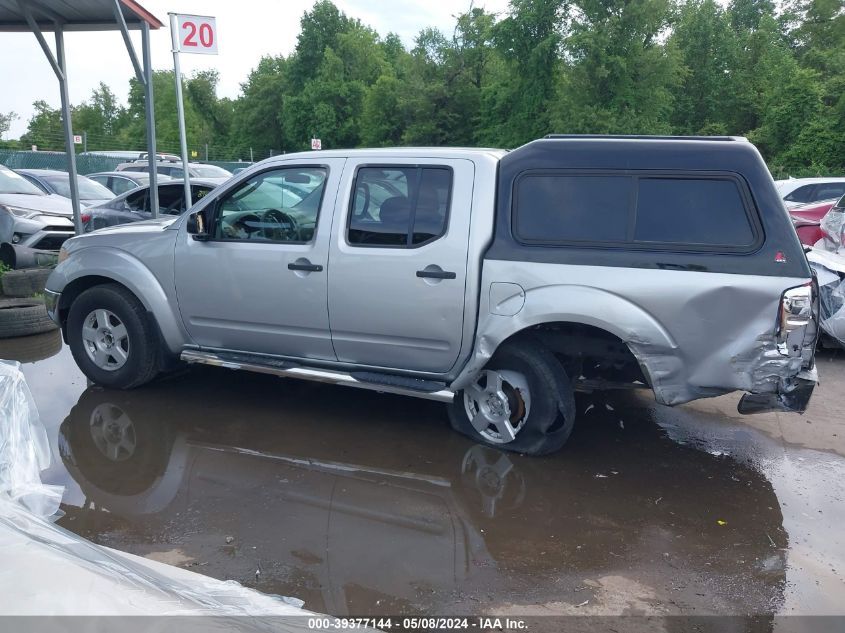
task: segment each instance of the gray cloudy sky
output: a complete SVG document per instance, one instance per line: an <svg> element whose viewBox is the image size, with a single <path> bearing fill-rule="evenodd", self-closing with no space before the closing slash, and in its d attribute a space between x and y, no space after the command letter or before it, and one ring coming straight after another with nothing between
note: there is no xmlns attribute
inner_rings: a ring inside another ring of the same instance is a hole
<svg viewBox="0 0 845 633"><path fill-rule="evenodd" d="M241 85L263 54L289 54L295 45L301 15L313 6L315 0L244 0L237 2L218 0L140 0L141 4L167 25L167 12L209 15L217 17L219 56L182 55L182 71L187 74L194 70L216 68L220 74L219 96L236 97ZM6 137L15 139L26 130L26 123L32 112L32 102L41 98L56 108L60 105L57 80L31 33L0 33L0 112L16 111L20 116ZM100 81L106 82L124 103L128 92L128 81L133 72L119 32L71 33L65 35L71 101L75 104L87 99ZM450 35L454 26L454 16L470 7L470 0L335 0L335 4L348 15L359 19L383 35L390 31L398 33L408 46L421 28L434 25ZM169 30L166 26L152 34L153 65L157 69L172 68ZM505 12L508 0L475 0L474 5L495 12ZM140 39L135 47L140 55Z"/></svg>

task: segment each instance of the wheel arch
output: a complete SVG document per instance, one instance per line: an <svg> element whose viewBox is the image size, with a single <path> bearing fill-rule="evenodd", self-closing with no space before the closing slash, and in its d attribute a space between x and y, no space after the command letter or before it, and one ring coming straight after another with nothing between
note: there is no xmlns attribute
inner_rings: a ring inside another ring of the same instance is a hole
<svg viewBox="0 0 845 633"><path fill-rule="evenodd" d="M559 330L572 331L585 330L609 341L617 341L623 345L637 363L646 381L654 390L658 401L667 402L673 399L662 387L683 380L682 362L678 355L678 346L673 337L656 318L640 306L621 296L598 288L573 285L549 285L526 291L524 307L515 315L508 317L487 313L480 318L473 350L466 364L450 386L456 392L470 382L504 343L516 340L522 336L537 336L540 331Z"/></svg>
<svg viewBox="0 0 845 633"><path fill-rule="evenodd" d="M75 253L56 268L48 283L49 289L61 293L58 309L59 317L65 339L67 317L71 304L82 292L98 285L117 284L133 294L143 305L152 323L157 329L165 346L173 354L178 354L187 339L187 335L163 287L149 268L127 253L113 249L91 248Z"/></svg>

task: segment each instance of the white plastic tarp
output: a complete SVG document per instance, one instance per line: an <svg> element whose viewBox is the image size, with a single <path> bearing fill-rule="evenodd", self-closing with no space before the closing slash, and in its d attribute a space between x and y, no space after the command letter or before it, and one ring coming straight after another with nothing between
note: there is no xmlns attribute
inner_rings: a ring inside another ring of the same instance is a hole
<svg viewBox="0 0 845 633"><path fill-rule="evenodd" d="M236 630L306 630L306 616L314 615L301 609L301 601L268 595L246 588L234 581L222 581L94 544L52 523L59 515L62 488L41 483L40 472L50 464L50 448L34 402L18 363L0 361L0 562L0 615L146 615L150 616L195 615L236 617ZM200 628L213 628L205 618ZM277 616L301 616L281 620ZM239 618L258 615L265 618Z"/></svg>
<svg viewBox="0 0 845 633"><path fill-rule="evenodd" d="M820 323L822 330L845 347L845 256L815 247L807 255L809 263L814 270L819 284L820 306Z"/></svg>

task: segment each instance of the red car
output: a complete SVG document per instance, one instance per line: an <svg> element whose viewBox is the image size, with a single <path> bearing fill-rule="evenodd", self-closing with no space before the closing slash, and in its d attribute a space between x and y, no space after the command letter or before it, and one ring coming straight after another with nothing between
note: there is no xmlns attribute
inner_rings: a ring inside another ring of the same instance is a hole
<svg viewBox="0 0 845 633"><path fill-rule="evenodd" d="M836 205L838 199L829 200L787 208L800 240L803 244L812 246L824 236L823 232L820 227L820 222L827 212Z"/></svg>

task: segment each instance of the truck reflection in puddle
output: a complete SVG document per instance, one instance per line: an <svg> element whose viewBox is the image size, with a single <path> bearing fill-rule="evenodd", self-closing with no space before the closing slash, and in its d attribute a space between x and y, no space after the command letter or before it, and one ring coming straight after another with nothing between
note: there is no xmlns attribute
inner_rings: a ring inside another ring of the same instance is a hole
<svg viewBox="0 0 845 633"><path fill-rule="evenodd" d="M450 432L442 423L441 405L390 397L324 386L203 369L132 393L87 389L60 428L59 445L62 461L87 498L82 507L67 506L62 525L103 544L144 555L172 554L176 563L219 578L232 578L267 592L300 597L310 609L333 614L389 614L431 611L476 612L501 603L536 604L545 600L583 601L583 580L615 574L671 578L692 588L691 603L713 599L748 612L769 613L782 598L786 536L772 487L759 473L734 461L671 442L650 419L630 420L622 431L615 413L600 404L581 424L566 451L548 458L527 458L478 446Z"/></svg>

